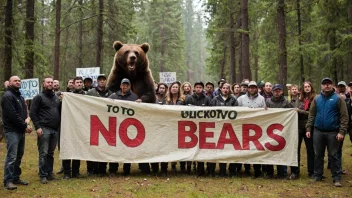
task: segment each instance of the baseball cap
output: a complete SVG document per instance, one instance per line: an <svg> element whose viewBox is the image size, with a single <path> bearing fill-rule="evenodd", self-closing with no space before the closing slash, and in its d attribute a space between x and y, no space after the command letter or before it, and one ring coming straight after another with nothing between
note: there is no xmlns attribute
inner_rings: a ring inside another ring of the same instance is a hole
<svg viewBox="0 0 352 198"><path fill-rule="evenodd" d="M106 80L106 78L105 74L99 74L97 78L97 80L102 79L100 78L105 78Z"/></svg>
<svg viewBox="0 0 352 198"><path fill-rule="evenodd" d="M86 79L85 77L83 81L85 82L87 80L91 81L92 82L93 82L92 78L88 77L86 77Z"/></svg>
<svg viewBox="0 0 352 198"><path fill-rule="evenodd" d="M248 85L248 87L251 86L256 86L257 88L257 83L255 81L251 81L247 84L248 83L243 82L241 84L242 87L243 83L245 83L245 85Z"/></svg>
<svg viewBox="0 0 352 198"><path fill-rule="evenodd" d="M130 84L130 80L126 78L124 78L123 80L122 78L121 84L126 83Z"/></svg>
<svg viewBox="0 0 352 198"><path fill-rule="evenodd" d="M204 85L203 82L199 81L196 81L194 85L194 87L197 85L201 85L204 89Z"/></svg>
<svg viewBox="0 0 352 198"><path fill-rule="evenodd" d="M218 86L221 82L226 83L226 80L223 78L218 81Z"/></svg>
<svg viewBox="0 0 352 198"><path fill-rule="evenodd" d="M240 85L243 86L249 86L249 83L245 81L243 81L243 83L242 81ZM253 81L255 83L256 87L258 85Z"/></svg>
<svg viewBox="0 0 352 198"><path fill-rule="evenodd" d="M258 87L263 87L265 83L265 82L261 80L257 82Z"/></svg>
<svg viewBox="0 0 352 198"><path fill-rule="evenodd" d="M332 83L333 81L329 78L328 77L324 78L321 82L321 84L324 84L328 82Z"/></svg>
<svg viewBox="0 0 352 198"><path fill-rule="evenodd" d="M345 86L346 88L347 84L343 81L339 81L341 82L338 82L338 86Z"/></svg>
<svg viewBox="0 0 352 198"><path fill-rule="evenodd" d="M348 86L352 86L352 81L350 82L349 82Z"/></svg>
<svg viewBox="0 0 352 198"><path fill-rule="evenodd" d="M279 84L276 84L274 85L272 90L275 91L275 90L279 89L283 90L283 86Z"/></svg>

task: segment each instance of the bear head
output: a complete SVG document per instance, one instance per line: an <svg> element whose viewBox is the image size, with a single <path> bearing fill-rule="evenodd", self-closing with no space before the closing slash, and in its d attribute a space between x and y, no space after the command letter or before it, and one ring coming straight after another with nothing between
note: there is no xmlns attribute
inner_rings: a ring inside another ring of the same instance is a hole
<svg viewBox="0 0 352 198"><path fill-rule="evenodd" d="M148 65L149 63L148 58L146 54L148 51L150 47L148 43L144 43L140 45L134 44L123 44L119 41L115 41L113 45L114 49L116 50L114 62L116 71L122 70L127 73L129 73L144 72L149 70Z"/></svg>

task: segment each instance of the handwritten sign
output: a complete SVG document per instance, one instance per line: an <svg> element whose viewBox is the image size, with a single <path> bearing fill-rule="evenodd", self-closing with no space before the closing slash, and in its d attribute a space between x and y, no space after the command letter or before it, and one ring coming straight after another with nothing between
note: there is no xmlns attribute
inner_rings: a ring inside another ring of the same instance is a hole
<svg viewBox="0 0 352 198"><path fill-rule="evenodd" d="M76 68L76 76L80 76L84 79L88 77L92 78L93 82L92 86L94 86L94 88L97 84L97 77L99 76L100 72L100 67L92 67L88 68Z"/></svg>
<svg viewBox="0 0 352 198"><path fill-rule="evenodd" d="M170 84L176 81L176 72L160 72L160 82L168 84Z"/></svg>
<svg viewBox="0 0 352 198"><path fill-rule="evenodd" d="M40 85L39 80L38 78L35 78L31 79L22 79L21 82L21 86L20 90L22 97L24 97L25 100L30 100L34 98L38 93L39 95L40 89Z"/></svg>

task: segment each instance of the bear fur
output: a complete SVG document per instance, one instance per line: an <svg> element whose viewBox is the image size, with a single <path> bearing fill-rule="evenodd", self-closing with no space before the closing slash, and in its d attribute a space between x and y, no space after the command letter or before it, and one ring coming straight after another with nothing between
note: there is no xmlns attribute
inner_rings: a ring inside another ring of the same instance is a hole
<svg viewBox="0 0 352 198"><path fill-rule="evenodd" d="M115 41L113 46L116 51L112 68L108 77L107 83L107 87L113 92L117 92L120 88L120 84L123 78L129 79L131 83L131 89L138 97L142 102L151 103L156 103L156 97L154 85L154 81L151 72L149 68L149 61L146 53L147 53L150 47L148 43L144 43L140 45L134 44L123 44L119 41Z"/></svg>

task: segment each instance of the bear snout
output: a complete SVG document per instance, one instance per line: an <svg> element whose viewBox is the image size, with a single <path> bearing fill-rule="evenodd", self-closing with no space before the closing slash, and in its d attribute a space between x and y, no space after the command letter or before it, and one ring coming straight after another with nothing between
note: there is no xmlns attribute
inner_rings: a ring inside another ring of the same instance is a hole
<svg viewBox="0 0 352 198"><path fill-rule="evenodd" d="M130 61L135 62L137 58L135 54L131 53L130 53L128 58L129 58Z"/></svg>

